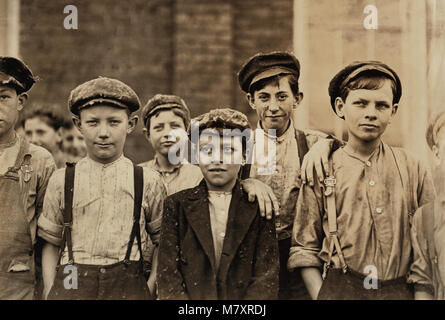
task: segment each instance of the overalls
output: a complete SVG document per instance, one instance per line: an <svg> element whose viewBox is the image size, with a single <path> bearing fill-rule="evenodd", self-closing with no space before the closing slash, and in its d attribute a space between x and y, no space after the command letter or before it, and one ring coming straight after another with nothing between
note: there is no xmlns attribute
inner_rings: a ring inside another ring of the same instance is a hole
<svg viewBox="0 0 445 320"><path fill-rule="evenodd" d="M150 300L152 297L149 291L143 271L143 261L139 221L141 210L143 183L143 171L142 167L134 166L134 189L135 199L133 221L133 226L124 261L109 265L97 265L75 264L73 256L71 231L72 223L72 211L75 164L67 164L65 179L65 196L64 227L62 245L60 252L56 278L47 299L68 300ZM135 237L136 237L139 249L140 257L140 261L129 261L130 257ZM69 260L67 265L59 265L64 249L66 243L68 251Z"/></svg>
<svg viewBox="0 0 445 320"><path fill-rule="evenodd" d="M4 175L0 175L0 203L1 207L0 214L0 299L32 299L34 294L35 279L34 268L33 246L30 227L26 212L28 193L30 186L32 168L31 165L31 154L28 154L29 144L24 141L21 141L19 152L14 167L8 168L8 170Z"/></svg>

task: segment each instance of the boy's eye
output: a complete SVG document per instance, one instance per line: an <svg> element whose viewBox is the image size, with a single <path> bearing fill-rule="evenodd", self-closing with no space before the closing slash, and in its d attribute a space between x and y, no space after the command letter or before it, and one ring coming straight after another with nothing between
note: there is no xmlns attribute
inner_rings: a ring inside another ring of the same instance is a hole
<svg viewBox="0 0 445 320"><path fill-rule="evenodd" d="M97 121L95 120L89 120L85 122L87 123L87 124L91 126L97 125Z"/></svg>
<svg viewBox="0 0 445 320"><path fill-rule="evenodd" d="M267 101L269 98L269 96L264 94L260 94L258 98L262 101Z"/></svg>
<svg viewBox="0 0 445 320"><path fill-rule="evenodd" d="M227 154L227 153L231 153L235 150L233 148L229 147L224 147L223 150L223 152Z"/></svg>
<svg viewBox="0 0 445 320"><path fill-rule="evenodd" d="M282 101L287 99L288 96L285 94L280 94L279 96L278 94L278 99Z"/></svg>
<svg viewBox="0 0 445 320"><path fill-rule="evenodd" d="M157 131L161 131L163 128L163 126L157 125L153 127L153 130Z"/></svg>
<svg viewBox="0 0 445 320"><path fill-rule="evenodd" d="M121 123L121 121L119 120L112 120L109 122L113 125L117 125Z"/></svg>

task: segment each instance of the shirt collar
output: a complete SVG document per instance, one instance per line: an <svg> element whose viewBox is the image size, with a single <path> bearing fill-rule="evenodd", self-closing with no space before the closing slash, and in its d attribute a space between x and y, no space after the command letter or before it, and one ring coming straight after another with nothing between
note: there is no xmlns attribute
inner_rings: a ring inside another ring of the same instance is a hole
<svg viewBox="0 0 445 320"><path fill-rule="evenodd" d="M173 167L169 170L164 169L160 168L158 161L157 153L156 155L155 153L153 165L155 170L160 173L172 173L179 169L181 167L182 163L176 164L178 165L173 165Z"/></svg>
<svg viewBox="0 0 445 320"><path fill-rule="evenodd" d="M276 138L276 142L279 144L292 137L294 137L295 133L294 125L292 119L289 119L290 121L289 125L285 132L280 136L279 137L271 136L265 131L264 130L262 126L261 121L258 121L257 128L263 131L264 134L267 138L274 139Z"/></svg>
<svg viewBox="0 0 445 320"><path fill-rule="evenodd" d="M95 166L101 167L103 168L107 168L116 164L126 159L122 153L119 158L118 157L115 161L108 163L104 164L94 160L88 155L86 157L87 160Z"/></svg>

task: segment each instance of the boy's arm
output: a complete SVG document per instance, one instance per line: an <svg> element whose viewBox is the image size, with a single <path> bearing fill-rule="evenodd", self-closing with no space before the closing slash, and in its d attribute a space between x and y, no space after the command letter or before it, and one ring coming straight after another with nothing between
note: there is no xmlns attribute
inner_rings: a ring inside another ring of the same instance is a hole
<svg viewBox="0 0 445 320"><path fill-rule="evenodd" d="M267 216L265 217L270 220L273 216L273 212L277 217L279 214L279 203L271 187L260 181L251 177L240 182L243 189L248 195L249 202L254 202L256 198L259 205L259 209L261 217Z"/></svg>
<svg viewBox="0 0 445 320"><path fill-rule="evenodd" d="M413 261L410 267L410 270L407 282L414 284L415 296L415 300L433 299L434 291L432 273L432 262L430 261L428 249L428 242L425 234L425 230L423 215L429 213L422 207L416 211L411 228L411 241L413 249Z"/></svg>
<svg viewBox="0 0 445 320"><path fill-rule="evenodd" d="M304 184L300 190L296 208L296 213L293 227L292 242L289 256L288 267L291 271L300 267L306 287L314 300L317 296L321 286L321 278L319 269L322 267L322 262L318 256L321 250L324 237L323 224L323 214L324 214L322 193L317 180L315 186L311 187Z"/></svg>
<svg viewBox="0 0 445 320"><path fill-rule="evenodd" d="M42 273L44 284L44 288L43 297L46 298L53 284L55 277L59 251L62 239L63 221L63 205L63 193L62 193L64 182L64 170L59 170L53 174L48 183L47 191L44 200L42 213L38 220L38 236L45 241L42 251Z"/></svg>
<svg viewBox="0 0 445 320"><path fill-rule="evenodd" d="M310 187L314 185L314 178L318 177L318 181L322 182L325 176L329 174L329 170L328 159L331 153L345 144L342 141L331 135L326 135L317 131L308 130L305 132L308 148L309 146L309 151L304 157L301 168L301 178L304 183L309 183Z"/></svg>
<svg viewBox="0 0 445 320"><path fill-rule="evenodd" d="M163 300L166 299L189 299L185 290L183 277L178 267L178 261L180 260L179 233L179 209L176 203L172 197L168 197L165 202L164 207L164 212L159 249L157 283L158 295L159 299Z"/></svg>
<svg viewBox="0 0 445 320"><path fill-rule="evenodd" d="M44 287L43 294L43 298L46 300L51 288L52 288L56 274L56 270L58 259L59 251L59 247L52 244L46 241L42 249L42 274Z"/></svg>
<svg viewBox="0 0 445 320"><path fill-rule="evenodd" d="M275 223L274 219L270 220L261 219L260 217L255 218L259 220L259 230L257 246L256 246L253 270L253 280L247 289L246 294L244 299L249 300L251 299L256 300L258 299L265 300L277 299L278 295L279 277L279 251L275 228Z"/></svg>
<svg viewBox="0 0 445 320"><path fill-rule="evenodd" d="M313 300L316 300L319 292L321 288L323 282L319 268L309 267L305 267L301 269L301 275L307 289L310 295Z"/></svg>

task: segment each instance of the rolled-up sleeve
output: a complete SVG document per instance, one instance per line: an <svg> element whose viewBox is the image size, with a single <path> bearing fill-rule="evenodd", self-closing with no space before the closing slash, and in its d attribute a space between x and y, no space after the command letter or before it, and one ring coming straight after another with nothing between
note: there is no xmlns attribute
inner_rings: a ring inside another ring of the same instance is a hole
<svg viewBox="0 0 445 320"><path fill-rule="evenodd" d="M323 215L321 193L317 192L319 194L318 198L315 191L318 187L317 185L312 188L304 184L300 191L297 202L296 211L293 228L292 241L288 263L288 269L292 270L296 268L307 267L320 267L323 263L318 256L321 249L324 236L322 224Z"/></svg>
<svg viewBox="0 0 445 320"><path fill-rule="evenodd" d="M167 196L167 192L160 175L156 172L148 168L144 168L144 195L143 208L146 219L146 228L147 232L150 236L152 243L156 246L159 242L163 211L164 201Z"/></svg>
<svg viewBox="0 0 445 320"><path fill-rule="evenodd" d="M432 295L434 294L432 265L429 258L428 247L428 243L424 232L425 228L423 224L423 214L433 213L431 212L424 211L422 207L414 214L413 223L411 229L411 241L413 249L413 262L411 265L407 282L415 285L416 291L425 291Z"/></svg>
<svg viewBox="0 0 445 320"><path fill-rule="evenodd" d="M53 174L49 180L43 203L43 209L38 219L38 236L48 242L57 246L61 246L63 226L63 193L65 169L59 169Z"/></svg>

